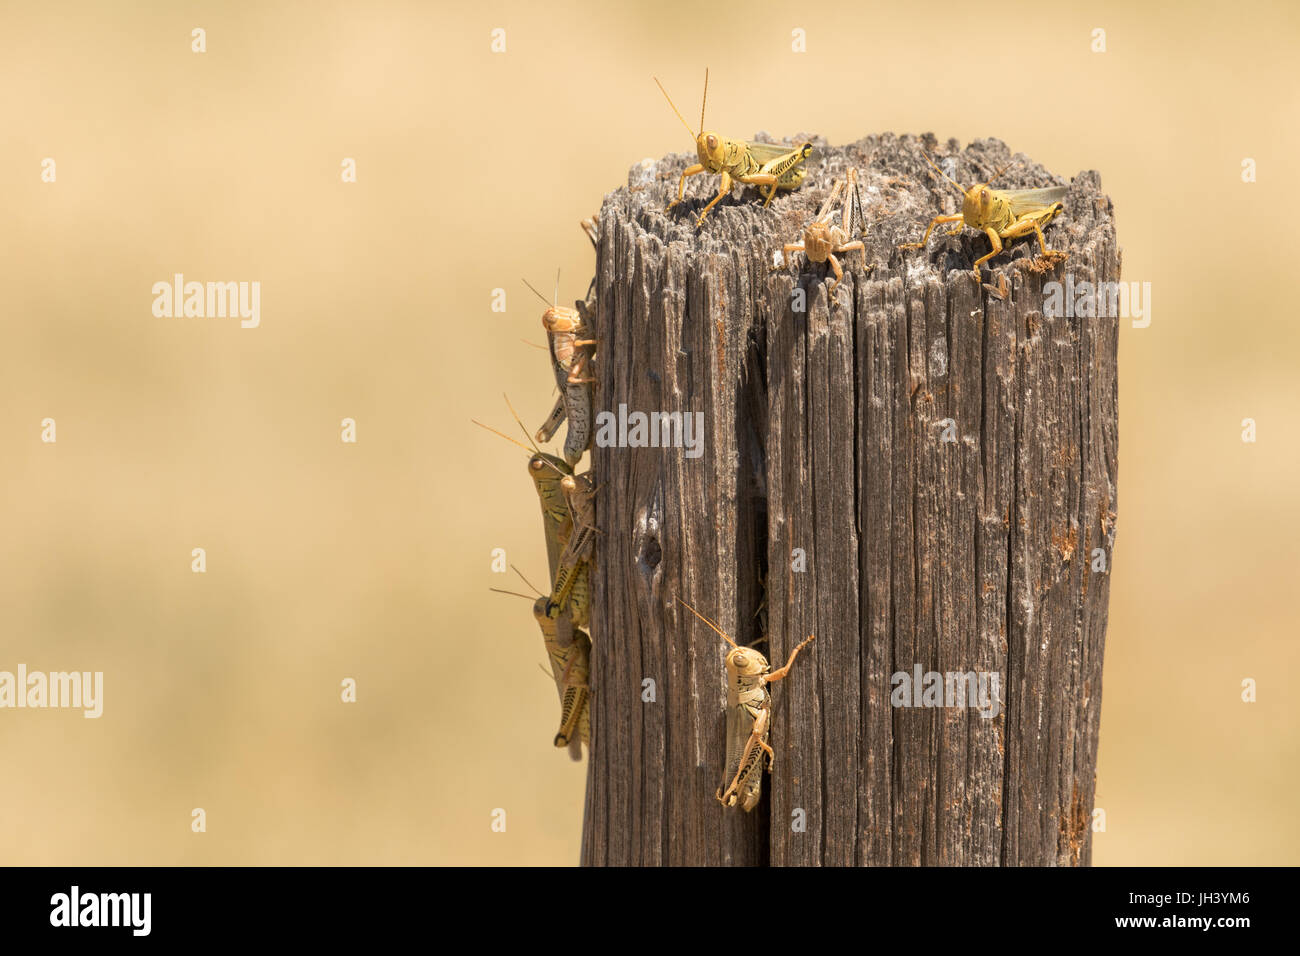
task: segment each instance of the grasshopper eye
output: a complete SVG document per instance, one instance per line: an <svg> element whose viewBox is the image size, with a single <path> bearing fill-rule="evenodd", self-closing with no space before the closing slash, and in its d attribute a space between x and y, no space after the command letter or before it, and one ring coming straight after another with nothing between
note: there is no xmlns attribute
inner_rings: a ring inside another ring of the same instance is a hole
<svg viewBox="0 0 1300 956"><path fill-rule="evenodd" d="M706 137L706 145L709 151L715 151L718 147L718 141L716 136L712 134Z"/></svg>

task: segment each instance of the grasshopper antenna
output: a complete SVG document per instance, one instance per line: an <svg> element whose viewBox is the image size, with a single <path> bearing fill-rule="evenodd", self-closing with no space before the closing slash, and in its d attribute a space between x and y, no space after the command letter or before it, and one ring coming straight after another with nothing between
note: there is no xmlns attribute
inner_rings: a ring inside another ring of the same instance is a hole
<svg viewBox="0 0 1300 956"><path fill-rule="evenodd" d="M560 279L560 270L561 269L557 268L557 274L556 278L554 295L553 300L553 305L558 305L558 287Z"/></svg>
<svg viewBox="0 0 1300 956"><path fill-rule="evenodd" d="M671 99L657 77L653 78L663 94L668 101L670 106L679 119L687 129L693 138L699 135L690 129L689 125L684 119L673 103Z"/></svg>
<svg viewBox="0 0 1300 956"><path fill-rule="evenodd" d="M471 422L518 446L531 455L534 453L534 450L498 430L480 422L475 419L471 419Z"/></svg>
<svg viewBox="0 0 1300 956"><path fill-rule="evenodd" d="M1012 161L995 172L993 176L984 185L989 185L993 181L997 179L1009 170L1020 164L1018 161Z"/></svg>
<svg viewBox="0 0 1300 956"><path fill-rule="evenodd" d="M526 445L490 426L471 418L471 422L519 447L531 456L542 462L559 476L564 477L566 473L561 471L552 463L546 459L545 454L533 441L532 436L528 434L527 430L506 396L506 402L519 426L530 443Z"/></svg>
<svg viewBox="0 0 1300 956"><path fill-rule="evenodd" d="M701 114L700 133L702 134L704 126L705 114L705 109L707 102L708 76L709 72L707 66L706 69L704 89L702 103Z"/></svg>
<svg viewBox="0 0 1300 956"><path fill-rule="evenodd" d="M515 420L523 432L528 442L528 446L522 443L498 430L471 418L472 422L521 448L531 455L539 455L543 454L534 442L506 395L503 392L503 397Z"/></svg>
<svg viewBox="0 0 1300 956"><path fill-rule="evenodd" d="M678 598L679 603L686 607L720 636L733 648L738 648L738 645L710 619L699 612L692 606L683 600Z"/></svg>
<svg viewBox="0 0 1300 956"><path fill-rule="evenodd" d="M531 452L538 454L542 454L541 450L534 442L523 423L519 415L510 402L507 395L503 392L503 397L513 417L528 441L531 448Z"/></svg>
<svg viewBox="0 0 1300 956"><path fill-rule="evenodd" d="M511 568L527 586L536 592L538 596L542 596L543 592L536 588L522 573L514 564L511 564Z"/></svg>
<svg viewBox="0 0 1300 956"><path fill-rule="evenodd" d="M926 151L922 149L923 155L930 166L952 185L964 196L966 191L954 180L945 173L941 168L936 165Z"/></svg>
<svg viewBox="0 0 1300 956"><path fill-rule="evenodd" d="M553 305L553 303L547 301L543 295L539 292L525 279L523 279L524 284L545 304L549 307ZM558 273L557 275L557 286L558 284Z"/></svg>
<svg viewBox="0 0 1300 956"><path fill-rule="evenodd" d="M516 596L523 598L530 601L534 601L536 599L525 594L505 589L490 587L489 590L496 593L501 594Z"/></svg>

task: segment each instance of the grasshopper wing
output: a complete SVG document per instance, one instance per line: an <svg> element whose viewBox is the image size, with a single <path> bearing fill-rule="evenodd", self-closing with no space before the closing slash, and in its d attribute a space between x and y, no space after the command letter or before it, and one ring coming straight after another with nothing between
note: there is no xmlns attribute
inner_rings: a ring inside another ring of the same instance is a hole
<svg viewBox="0 0 1300 956"><path fill-rule="evenodd" d="M1069 193L1069 187L1063 186L1018 190L1002 190L1010 203L1012 215L1018 216L1044 209L1061 200Z"/></svg>
<svg viewBox="0 0 1300 956"><path fill-rule="evenodd" d="M777 159L798 151L802 147L802 143L790 146L777 144L747 141L746 145L755 161L762 165L772 160ZM819 152L815 148L808 156L809 161L819 158Z"/></svg>

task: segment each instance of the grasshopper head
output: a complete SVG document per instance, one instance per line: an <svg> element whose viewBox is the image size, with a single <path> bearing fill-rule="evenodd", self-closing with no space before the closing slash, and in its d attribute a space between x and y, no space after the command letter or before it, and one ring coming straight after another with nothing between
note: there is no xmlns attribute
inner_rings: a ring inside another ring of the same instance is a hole
<svg viewBox="0 0 1300 956"><path fill-rule="evenodd" d="M929 154L923 151L923 155L927 163L955 190L963 196L962 207L962 216L966 225L975 228L982 228L992 223L995 217L995 200L994 191L989 187L989 183L1011 167L1002 167L988 182L980 183L965 189L944 171L930 158Z"/></svg>
<svg viewBox="0 0 1300 956"><path fill-rule="evenodd" d="M834 245L834 241L829 224L817 219L806 227L803 234L804 250L808 259L813 262L825 262L831 253Z"/></svg>
<svg viewBox="0 0 1300 956"><path fill-rule="evenodd" d="M530 471L536 475L543 478L568 475L570 471L567 467L567 463L553 455L540 452L535 454L530 458L529 465Z"/></svg>
<svg viewBox="0 0 1300 956"><path fill-rule="evenodd" d="M992 189L986 184L978 184L965 191L962 208L962 214L966 224L978 228L992 220L994 199Z"/></svg>
<svg viewBox="0 0 1300 956"><path fill-rule="evenodd" d="M759 677L769 670L768 660L759 652L749 647L737 647L728 653L726 660L726 665L729 671L737 677L754 679Z"/></svg>
<svg viewBox="0 0 1300 956"><path fill-rule="evenodd" d="M975 185L964 191L962 215L967 225L979 228L992 224L998 219L1002 211L1001 206L1003 202L996 191L991 188L991 182L997 179L1004 173L1019 164L1012 162L998 169L990 179L984 183Z"/></svg>
<svg viewBox="0 0 1300 956"><path fill-rule="evenodd" d="M543 502L551 501L553 492L547 490L555 487L552 483L569 475L571 471L564 460L543 452L537 452L529 459L529 472L533 480L539 495L543 497Z"/></svg>
<svg viewBox="0 0 1300 956"><path fill-rule="evenodd" d="M546 611L549 600L548 595L542 595L535 600L533 607L533 612L535 619L549 631L554 631L554 626L547 615Z"/></svg>
<svg viewBox="0 0 1300 956"><path fill-rule="evenodd" d="M546 310L542 318L543 326L548 333L554 333L559 332L564 333L576 331L580 324L580 315L575 309L561 306L553 305Z"/></svg>
<svg viewBox="0 0 1300 956"><path fill-rule="evenodd" d="M718 172L726 166L731 165L728 161L728 153L734 151L734 145L716 133L704 129L705 109L707 102L708 74L706 70L700 121L700 132L696 134L678 110L661 83L656 79L655 81L674 112L687 130L695 137L699 162L712 172Z"/></svg>
<svg viewBox="0 0 1300 956"><path fill-rule="evenodd" d="M697 153L700 164L712 171L716 171L733 164L728 154L729 142L718 134L710 131L704 131L696 138Z"/></svg>

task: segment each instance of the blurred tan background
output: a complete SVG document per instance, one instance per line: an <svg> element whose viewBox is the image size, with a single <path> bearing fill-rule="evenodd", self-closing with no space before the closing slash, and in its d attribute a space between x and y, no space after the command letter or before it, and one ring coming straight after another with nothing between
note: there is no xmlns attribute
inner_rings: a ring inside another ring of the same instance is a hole
<svg viewBox="0 0 1300 956"><path fill-rule="evenodd" d="M882 131L999 138L1067 177L1095 167L1116 205L1125 279L1152 283L1152 326L1121 329L1121 478L1097 796L1108 826L1094 841L1097 864L1300 863L1296 618L1299 325L1291 285L1300 107L1293 64L1300 16L1289 3L1166 6L933 3L881 10L878 4L540 4L314 3L0 4L0 448L0 669L104 670L104 717L86 721L79 711L0 710L0 862L33 864L576 863L586 770L551 748L556 699L527 603L486 590L518 583L489 570L497 546L536 581L545 576L540 520L521 451L469 424L471 416L514 430L501 395L506 390L532 429L551 406L552 381L540 344L540 309L519 278L574 299L584 293L594 258L578 225L638 160L693 146L650 79L658 74L690 119L710 66L709 124L734 137L813 131L837 144ZM261 327L241 330L237 319L155 319L151 285L178 272L195 281L261 281ZM1258 680L1258 703L1240 702L1242 678ZM343 157L356 158L358 183L339 181ZM42 418L57 419L57 444L40 442ZM342 418L356 419L358 443L340 442ZM358 703L339 702L345 677L358 681ZM1258 183L1241 182L1242 158L1258 161ZM191 573L192 548L207 549L207 573ZM191 53L192 28L206 29L207 53ZM206 809L207 833L190 832L194 807ZM57 183L41 183L43 158L57 161ZM506 29L506 53L489 51L494 27ZM1241 442L1245 417L1257 420L1258 443ZM491 831L492 809L507 810L507 832ZM494 288L507 290L507 312L490 311ZM793 29L807 31L807 53L791 52ZM1105 29L1107 52L1091 53L1093 28Z"/></svg>

